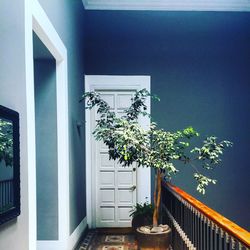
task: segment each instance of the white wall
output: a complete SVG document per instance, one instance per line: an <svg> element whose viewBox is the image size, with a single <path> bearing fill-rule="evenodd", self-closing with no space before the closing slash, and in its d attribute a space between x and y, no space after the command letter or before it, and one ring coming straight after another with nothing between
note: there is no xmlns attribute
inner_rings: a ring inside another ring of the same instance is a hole
<svg viewBox="0 0 250 250"><path fill-rule="evenodd" d="M32 2L37 4L36 0L13 0L11 3L7 0L0 0L0 104L18 111L20 115L20 146L21 150L20 154L21 162L21 215L15 220L0 227L0 250L36 250L36 180L35 175L36 171L35 156L35 139L34 102L32 40ZM74 164L70 164L71 168L72 176L77 177L77 181L73 178L64 179L69 175L64 175L63 182L59 184L61 192L65 191L68 187L69 179L72 186L72 191L70 197L66 191L64 201L73 198L69 201L62 204L65 208L71 203L71 223L69 228L69 213L68 208L63 209L62 213L64 219L60 220L64 226L60 228L61 232L62 246L60 249L72 249L86 227L85 191L83 159L83 155L84 150L83 145L84 131L71 143L71 155L74 155ZM55 30L60 31L59 36L67 36L66 42L66 48L63 48L65 57L58 59L57 66L61 73L67 70L67 50L70 50L69 56L71 68L69 69L71 86L69 95L71 96L74 104L70 113L77 109L76 117L70 119L72 133L77 133L76 124L76 120L83 120L83 108L78 101L83 91L83 59L80 55L83 50L82 40L81 42L82 35L74 28L78 21L74 19L70 21L72 28L71 30L60 21ZM72 3L67 10L73 18L81 17L80 13L82 6L80 0ZM39 8L39 12L46 20L46 26L49 26L50 32L53 28L47 19L47 15ZM62 20L63 13L54 8L50 18L54 16L54 11L59 15ZM41 249L57 249L52 244L48 247L48 241L45 248L41 243ZM58 36L53 36L51 40L46 38L45 40L49 43L54 40L59 41ZM67 97L59 94L67 107ZM68 4L72 1L64 0L64 4ZM67 122L59 122L67 127ZM58 7L63 1L57 1ZM65 172L68 161L65 161ZM60 114L62 120L65 114ZM46 12L52 11L47 7ZM82 28L79 23L78 30ZM60 82L65 81L60 77ZM74 56L72 56L72 50L74 50ZM63 164L59 164L61 170ZM65 145L62 142L58 145ZM66 60L63 64L61 60ZM65 46L59 46L60 49ZM77 15L74 10L77 10ZM74 93L71 93L73 88ZM68 136L65 137L68 141Z"/></svg>
<svg viewBox="0 0 250 250"><path fill-rule="evenodd" d="M10 5L10 0L1 0L0 3L0 104L9 108L16 110L20 115L20 149L21 171L21 215L15 220L1 226L0 227L0 250L18 250L25 250L29 249L28 232L28 176L27 172L28 168L27 153L27 124L26 103L25 54L25 43L24 20L24 0L13 0Z"/></svg>

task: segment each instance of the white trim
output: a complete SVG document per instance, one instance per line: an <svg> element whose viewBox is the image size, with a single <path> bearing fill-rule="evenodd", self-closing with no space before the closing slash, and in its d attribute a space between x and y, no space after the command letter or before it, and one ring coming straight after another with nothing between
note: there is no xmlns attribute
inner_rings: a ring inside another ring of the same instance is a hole
<svg viewBox="0 0 250 250"><path fill-rule="evenodd" d="M50 241L37 241L37 250L55 250L67 249L69 250L74 249L76 248L78 243L79 243L79 239L80 239L84 231L86 230L87 226L87 218L85 217L74 231L71 235L68 241L68 245L66 249L63 241L54 241L56 240Z"/></svg>
<svg viewBox="0 0 250 250"><path fill-rule="evenodd" d="M69 218L70 214L69 205L69 145L68 122L68 95L67 72L67 54L64 55L64 60L56 63L56 73L57 83L56 87L57 91L57 143L58 158L57 156L58 164L58 219L59 223L58 227L59 233L59 241L64 242L66 241L70 233L69 224L70 226Z"/></svg>
<svg viewBox="0 0 250 250"><path fill-rule="evenodd" d="M67 51L64 45L55 29L49 19L45 12L37 0L33 0L32 9L33 25L33 29L39 38L46 46L48 50L49 50L56 60L56 61L60 61L65 60L66 54L67 56Z"/></svg>
<svg viewBox="0 0 250 250"><path fill-rule="evenodd" d="M88 0L82 0L84 7L88 6L89 2L88 4Z"/></svg>
<svg viewBox="0 0 250 250"><path fill-rule="evenodd" d="M250 11L250 4L249 0L202 0L204 1L196 0L153 0L155 1L149 0L132 1L130 0L82 0L85 7L85 9L92 10L153 10L176 11L246 11Z"/></svg>
<svg viewBox="0 0 250 250"><path fill-rule="evenodd" d="M74 231L70 236L69 240L68 241L68 245L66 249L65 243L63 241L49 240L42 240L37 241L37 250L44 250L69 249L69 250L74 249L76 248L83 233L86 230L87 226L87 217L85 217Z"/></svg>
<svg viewBox="0 0 250 250"><path fill-rule="evenodd" d="M36 220L37 222L36 195L36 168L33 166L36 166L36 162L35 137L35 115L34 92L34 80L33 57L33 50L32 27L32 9L31 0L25 0L25 58L26 92L26 98L27 120L27 153L28 189L28 213L29 222L28 220L29 230L29 239L29 250L37 249L36 248L37 227Z"/></svg>
<svg viewBox="0 0 250 250"><path fill-rule="evenodd" d="M25 0L25 35L26 79L27 109L28 143L28 177L29 181L28 185L29 205L29 249L32 250L36 249L36 244L39 249L51 249L55 250L60 249L66 249L69 236L69 155L68 120L68 93L67 70L67 50L43 9L37 0ZM33 51L33 45L32 32L33 30L48 49L56 60L56 69L57 113L57 121L58 167L58 219L59 223L58 227L59 239L58 241L36 241L36 234L37 230L36 219L36 170L34 166L36 166L35 149L35 121L34 88Z"/></svg>
<svg viewBox="0 0 250 250"><path fill-rule="evenodd" d="M85 92L87 92L96 89L109 89L116 90L133 89L137 90L145 88L150 92L150 76L118 76L96 75L85 75ZM87 222L90 228L95 228L95 199L93 198L95 194L94 189L93 191L92 170L91 147L89 146L91 141L91 115L88 109L87 111L86 109L85 114L86 123L85 121L86 141L86 190L87 210ZM137 202L144 202L147 196L151 201L151 173L150 168L138 168L137 173ZM145 117L143 123L147 128L150 123L149 119ZM148 98L146 103L148 107L150 113L150 98Z"/></svg>
<svg viewBox="0 0 250 250"><path fill-rule="evenodd" d="M86 161L86 165L85 163L86 169L86 204L87 224L88 224L90 228L95 228L93 216L92 206L95 207L95 204L93 204L92 197L92 174L91 167L92 163L91 154L91 148L87 147L87 143L91 141L91 114L85 110L85 149L86 155L85 153ZM91 88L89 81L89 77L85 75L85 92L89 92Z"/></svg>
<svg viewBox="0 0 250 250"><path fill-rule="evenodd" d="M65 249L65 246L63 242L59 241L49 241L46 240L42 241L37 241L37 246L36 250L54 250Z"/></svg>
<svg viewBox="0 0 250 250"><path fill-rule="evenodd" d="M84 231L86 230L87 226L87 218L86 216L74 231L71 235L69 239L68 246L67 250L68 249L74 249L76 248L78 243L79 243L79 239L80 239Z"/></svg>

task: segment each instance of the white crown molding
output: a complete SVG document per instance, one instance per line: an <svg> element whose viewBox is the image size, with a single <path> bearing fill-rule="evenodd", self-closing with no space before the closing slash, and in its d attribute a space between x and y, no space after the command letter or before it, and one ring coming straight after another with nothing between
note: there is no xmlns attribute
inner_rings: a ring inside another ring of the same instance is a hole
<svg viewBox="0 0 250 250"><path fill-rule="evenodd" d="M138 1L132 0L82 0L86 10L154 10L177 11L237 11L250 12L250 0L209 0L211 1L205 0L172 0L136 0Z"/></svg>

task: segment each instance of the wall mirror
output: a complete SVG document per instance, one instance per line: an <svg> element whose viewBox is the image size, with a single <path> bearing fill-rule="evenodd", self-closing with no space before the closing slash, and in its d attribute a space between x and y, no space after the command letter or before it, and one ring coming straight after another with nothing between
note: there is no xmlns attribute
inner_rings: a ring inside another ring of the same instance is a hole
<svg viewBox="0 0 250 250"><path fill-rule="evenodd" d="M7 108L0 105L0 225L16 217L20 214L20 159L19 136L19 114L15 111Z"/></svg>

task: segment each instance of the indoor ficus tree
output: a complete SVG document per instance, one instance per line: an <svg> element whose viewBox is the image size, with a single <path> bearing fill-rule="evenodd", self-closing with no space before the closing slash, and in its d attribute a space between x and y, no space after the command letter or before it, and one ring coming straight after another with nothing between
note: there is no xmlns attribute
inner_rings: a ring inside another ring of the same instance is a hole
<svg viewBox="0 0 250 250"><path fill-rule="evenodd" d="M110 159L117 160L122 164L126 166L136 162L138 167L151 167L155 169L154 209L153 220L153 226L157 226L159 217L159 209L161 197L161 180L163 176L170 178L180 170L176 168L176 162L179 161L192 167L194 171L193 176L197 183L197 190L205 195L205 189L210 183L215 184L216 180L209 178L205 173L213 168L221 162L221 156L226 147L232 146L232 142L226 141L218 142L217 138L213 136L206 138L200 147L192 147L190 143L193 138L200 135L191 127L186 128L175 132L166 131L162 129L158 129L156 123L151 123L149 129L144 129L140 124L138 120L139 115L148 115L145 101L151 94L145 89L136 92L132 100L131 106L125 110L123 117L118 117L115 113L111 111L109 106L101 97L97 92L88 92L84 94L82 100L86 99L86 108L89 109L96 107L99 117L96 122L96 126L93 133L96 140L102 140L108 146ZM156 99L159 98L152 96Z"/></svg>

